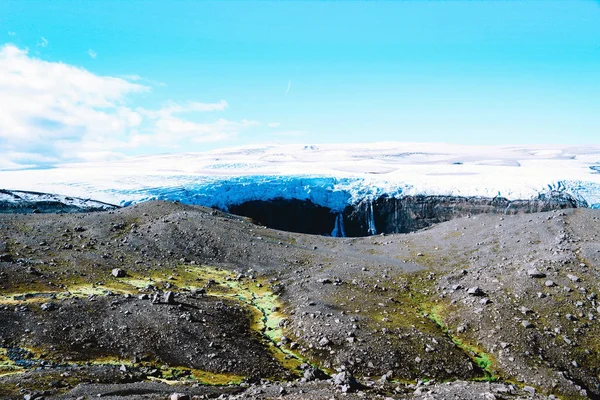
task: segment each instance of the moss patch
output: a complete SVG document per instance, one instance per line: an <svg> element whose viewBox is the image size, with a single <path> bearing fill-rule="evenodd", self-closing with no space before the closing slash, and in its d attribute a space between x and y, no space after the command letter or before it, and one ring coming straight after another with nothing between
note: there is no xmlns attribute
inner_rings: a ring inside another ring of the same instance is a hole
<svg viewBox="0 0 600 400"><path fill-rule="evenodd" d="M14 305L21 304L37 304L69 298L83 298L95 295L100 296L107 292L136 295L150 287L161 287L176 292L203 290L207 296L226 298L242 304L250 313L250 329L262 338L267 350L288 370L297 376L299 365L306 361L298 354L287 348L278 345L283 335L282 321L285 317L280 311L283 305L265 280L257 278L239 277L227 270L206 266L180 265L169 270L169 274L157 272L150 276L135 274L122 278L111 278L102 284L75 284L63 290L48 290L44 288L40 291L23 291L15 293L4 293L0 298L0 304ZM177 367L176 371L187 371L180 376L193 377L195 381L205 384L224 384L241 382L243 377L230 374L223 374ZM102 358L91 362L96 365L130 365L124 360ZM13 367L9 360L4 362L0 352L0 372L24 371Z"/></svg>
<svg viewBox="0 0 600 400"><path fill-rule="evenodd" d="M442 314L444 313L445 307L441 305L436 305L429 308L426 314L429 319L437 324L444 333L451 339L454 344L462 350L484 371L485 375L481 380L488 381L496 381L500 380L499 371L496 366L496 362L493 356L477 346L467 343L450 332L443 320Z"/></svg>

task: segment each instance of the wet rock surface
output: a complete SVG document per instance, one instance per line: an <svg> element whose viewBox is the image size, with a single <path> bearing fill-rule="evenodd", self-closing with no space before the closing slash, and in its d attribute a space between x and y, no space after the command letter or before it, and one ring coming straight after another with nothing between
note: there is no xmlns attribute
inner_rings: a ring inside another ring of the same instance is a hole
<svg viewBox="0 0 600 400"><path fill-rule="evenodd" d="M0 397L42 396L46 398L169 398L174 392L196 398L382 398L549 398L552 394L573 398L599 398L600 337L598 293L600 289L600 212L585 208L516 215L483 214L454 219L414 233L356 238L332 238L277 231L254 225L247 219L209 209L161 202L152 202L113 211L86 214L0 215L0 282ZM126 276L114 276L113 269L126 270Z"/></svg>

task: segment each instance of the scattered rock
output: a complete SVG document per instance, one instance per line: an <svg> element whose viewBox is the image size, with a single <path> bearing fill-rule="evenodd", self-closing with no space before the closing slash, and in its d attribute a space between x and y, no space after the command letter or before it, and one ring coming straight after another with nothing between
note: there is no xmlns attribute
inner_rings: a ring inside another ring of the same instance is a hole
<svg viewBox="0 0 600 400"><path fill-rule="evenodd" d="M524 320L521 323L521 325L525 328L530 329L528 328L533 328L533 324L530 321Z"/></svg>
<svg viewBox="0 0 600 400"><path fill-rule="evenodd" d="M527 392L531 394L535 394L536 393L536 389L530 386L524 386L523 389L523 391Z"/></svg>
<svg viewBox="0 0 600 400"><path fill-rule="evenodd" d="M57 307L52 303L44 303L39 307L44 311L50 311L55 309Z"/></svg>
<svg viewBox="0 0 600 400"><path fill-rule="evenodd" d="M126 272L122 269L118 268L113 268L111 274L115 277L124 277L126 276Z"/></svg>
<svg viewBox="0 0 600 400"><path fill-rule="evenodd" d="M546 277L546 274L542 273L542 272L535 268L533 268L527 270L527 274L529 277L536 278L542 278Z"/></svg>
<svg viewBox="0 0 600 400"><path fill-rule="evenodd" d="M520 311L522 314L526 315L533 312L532 311L532 310L524 306L521 306Z"/></svg>
<svg viewBox="0 0 600 400"><path fill-rule="evenodd" d="M568 279L569 279L574 282L579 282L580 280L580 278L574 275L570 274L567 275Z"/></svg>
<svg viewBox="0 0 600 400"><path fill-rule="evenodd" d="M313 367L314 366L307 366L304 370L303 376L306 381L311 381L327 379L327 375L325 373L318 369Z"/></svg>
<svg viewBox="0 0 600 400"><path fill-rule="evenodd" d="M485 292L481 289L478 287L472 287L467 290L467 292L468 294L474 296L485 296Z"/></svg>
<svg viewBox="0 0 600 400"><path fill-rule="evenodd" d="M359 386L353 375L348 371L343 371L339 373L332 375L333 380L333 384L344 393L353 391L359 388Z"/></svg>
<svg viewBox="0 0 600 400"><path fill-rule="evenodd" d="M169 304L173 304L174 302L174 293L171 291L166 291L163 295L163 302Z"/></svg>

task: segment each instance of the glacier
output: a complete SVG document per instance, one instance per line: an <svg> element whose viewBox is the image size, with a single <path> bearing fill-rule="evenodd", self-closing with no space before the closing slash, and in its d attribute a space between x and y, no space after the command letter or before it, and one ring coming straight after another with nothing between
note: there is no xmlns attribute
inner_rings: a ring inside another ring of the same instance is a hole
<svg viewBox="0 0 600 400"><path fill-rule="evenodd" d="M600 145L576 146L554 145L484 146L437 143L406 143L386 142L312 145L292 144L270 144L222 149L198 153L186 153L131 157L109 162L95 162L59 165L51 169L0 171L0 188L51 193L84 198L125 206L144 201L156 199L215 207L226 210L231 206L254 200L267 200L276 198L306 200L330 208L333 213L341 213L346 206L385 195L397 198L409 195L435 195L501 197L511 200L532 198L550 191L558 191L570 194L580 202L594 208L600 208Z"/></svg>

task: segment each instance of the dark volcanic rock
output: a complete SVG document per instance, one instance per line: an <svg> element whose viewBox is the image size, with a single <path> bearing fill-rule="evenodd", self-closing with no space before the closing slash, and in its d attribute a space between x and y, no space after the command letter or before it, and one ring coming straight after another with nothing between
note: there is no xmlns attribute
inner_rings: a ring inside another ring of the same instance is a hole
<svg viewBox="0 0 600 400"><path fill-rule="evenodd" d="M352 207L348 207L344 213L345 235L354 237L370 235L380 233L407 233L428 227L435 224L456 218L471 215L488 213L499 214L514 214L550 211L557 209L574 208L588 205L579 203L572 196L559 192L551 192L530 200L517 200L511 201L501 197L490 198L478 197L436 196L407 196L399 199L383 196L373 200L364 200Z"/></svg>

